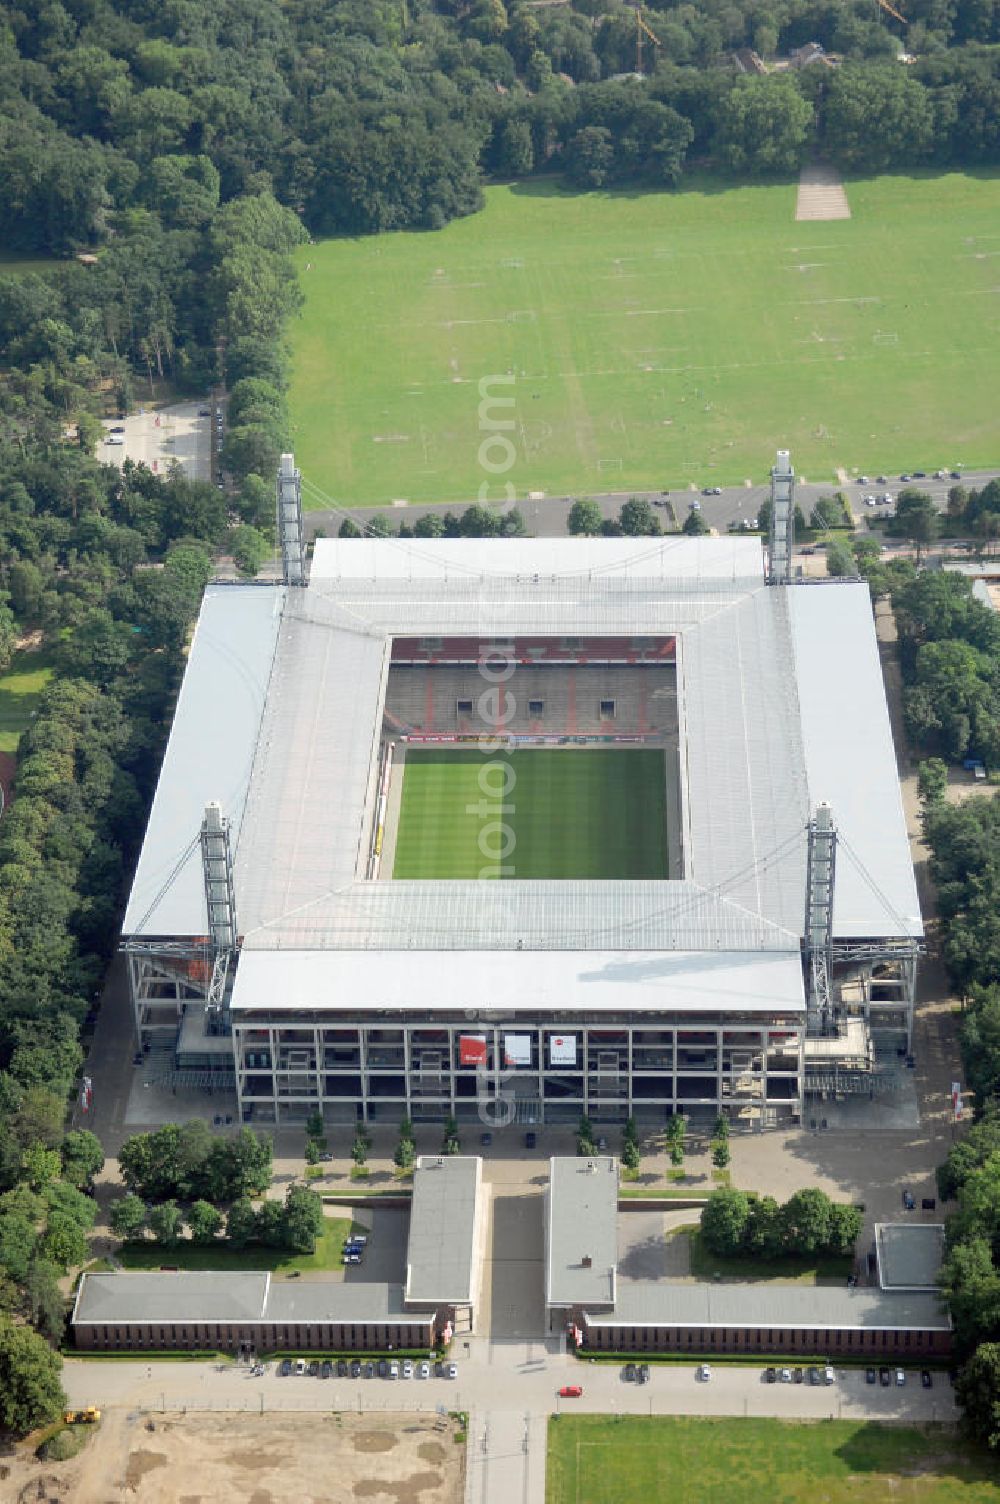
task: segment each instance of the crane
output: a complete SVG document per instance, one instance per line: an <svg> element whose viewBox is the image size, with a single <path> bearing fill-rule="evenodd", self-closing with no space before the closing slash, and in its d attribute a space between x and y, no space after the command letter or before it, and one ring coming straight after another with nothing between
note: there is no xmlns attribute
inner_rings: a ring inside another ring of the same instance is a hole
<svg viewBox="0 0 1000 1504"><path fill-rule="evenodd" d="M642 18L641 7L636 7L636 73L642 76L642 52L644 35L658 47L662 47L660 40ZM887 3L887 0L880 0L880 3Z"/></svg>
<svg viewBox="0 0 1000 1504"><path fill-rule="evenodd" d="M889 14L904 25L908 24L905 16L900 13L889 0L877 0L877 3L881 9Z"/></svg>

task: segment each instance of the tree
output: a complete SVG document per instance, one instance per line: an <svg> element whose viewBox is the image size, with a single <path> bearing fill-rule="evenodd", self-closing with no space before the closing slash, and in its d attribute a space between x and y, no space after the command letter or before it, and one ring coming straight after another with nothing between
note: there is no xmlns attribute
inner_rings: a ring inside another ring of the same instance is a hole
<svg viewBox="0 0 1000 1504"><path fill-rule="evenodd" d="M858 1207L847 1203L833 1202L830 1209L830 1228L827 1247L830 1253L841 1256L848 1256L852 1254L862 1229L863 1216Z"/></svg>
<svg viewBox="0 0 1000 1504"><path fill-rule="evenodd" d="M988 1342L979 1345L966 1364L960 1369L956 1382L956 1398L962 1410L963 1429L977 1441L995 1451L1000 1449L1000 1344Z"/></svg>
<svg viewBox="0 0 1000 1504"><path fill-rule="evenodd" d="M662 532L661 521L646 498L632 497L623 504L620 513L620 524L623 533L628 536L656 536Z"/></svg>
<svg viewBox="0 0 1000 1504"><path fill-rule="evenodd" d="M63 1338L67 1312L65 1301L59 1286L61 1270L46 1259L36 1258L31 1263L24 1286L24 1292L28 1313L33 1324L47 1341L56 1346Z"/></svg>
<svg viewBox="0 0 1000 1504"><path fill-rule="evenodd" d="M715 1120L713 1130L714 1137L717 1139L728 1139L730 1135L730 1126L728 1117L723 1113L719 1113Z"/></svg>
<svg viewBox="0 0 1000 1504"><path fill-rule="evenodd" d="M732 1257L743 1248L750 1214L748 1197L742 1192L728 1187L714 1192L708 1197L701 1214L701 1237L706 1248L721 1257Z"/></svg>
<svg viewBox="0 0 1000 1504"><path fill-rule="evenodd" d="M367 536L375 538L388 538L393 536L393 529L389 518L383 513L376 513L368 522L365 529Z"/></svg>
<svg viewBox="0 0 1000 1504"><path fill-rule="evenodd" d="M87 1237L76 1221L62 1212L54 1212L49 1215L46 1228L40 1240L39 1247L42 1256L63 1271L81 1265L86 1261L88 1253Z"/></svg>
<svg viewBox="0 0 1000 1504"><path fill-rule="evenodd" d="M950 1200L956 1197L973 1171L979 1169L994 1154L1000 1152L1000 1104L988 1098L983 1114L951 1148L945 1162L937 1167L936 1176L939 1196L943 1200Z"/></svg>
<svg viewBox="0 0 1000 1504"><path fill-rule="evenodd" d="M594 1130L591 1119L584 1113L580 1118L577 1126L576 1147L576 1154L581 1157L592 1157L597 1153Z"/></svg>
<svg viewBox="0 0 1000 1504"><path fill-rule="evenodd" d="M270 1187L273 1170L273 1143L268 1135L258 1135L245 1125L234 1140L227 1145L230 1169L227 1197L237 1198L250 1195L263 1195Z"/></svg>
<svg viewBox="0 0 1000 1504"><path fill-rule="evenodd" d="M748 1252L763 1259L774 1259L784 1251L784 1230L782 1209L772 1196L749 1197L749 1216L745 1236L745 1245Z"/></svg>
<svg viewBox="0 0 1000 1504"><path fill-rule="evenodd" d="M61 1168L61 1156L57 1150L46 1148L39 1143L28 1147L22 1155L21 1172L23 1178L33 1191L39 1191L59 1176Z"/></svg>
<svg viewBox="0 0 1000 1504"><path fill-rule="evenodd" d="M947 766L940 758L929 758L918 764L918 790L920 799L926 804L931 804L943 799L947 786Z"/></svg>
<svg viewBox="0 0 1000 1504"><path fill-rule="evenodd" d="M916 545L918 563L922 549L939 535L939 517L932 498L927 494L911 488L902 490L897 498L895 514L888 521L886 530L893 536L908 539Z"/></svg>
<svg viewBox="0 0 1000 1504"><path fill-rule="evenodd" d="M358 526L351 518L348 517L343 519L338 532L338 537L348 539L361 537L361 530Z"/></svg>
<svg viewBox="0 0 1000 1504"><path fill-rule="evenodd" d="M354 1163L360 1167L366 1164L368 1156L369 1147L367 1137L362 1133L358 1131L354 1139L351 1152Z"/></svg>
<svg viewBox="0 0 1000 1504"><path fill-rule="evenodd" d="M234 563L240 574L251 578L256 576L272 551L271 542L256 528L244 523L234 529L231 537L230 548Z"/></svg>
<svg viewBox="0 0 1000 1504"><path fill-rule="evenodd" d="M183 1215L175 1200L168 1200L155 1206L150 1210L148 1220L150 1229L156 1241L167 1249L177 1247L182 1239L183 1229Z"/></svg>
<svg viewBox="0 0 1000 1504"><path fill-rule="evenodd" d="M256 1213L252 1202L247 1198L242 1198L233 1203L228 1212L226 1224L226 1234L228 1242L236 1249L244 1248L254 1239L257 1228Z"/></svg>
<svg viewBox="0 0 1000 1504"><path fill-rule="evenodd" d="M62 1145L62 1175L67 1182L80 1190L89 1189L104 1166L104 1152L100 1142L94 1134L86 1130L72 1130L67 1133Z"/></svg>
<svg viewBox="0 0 1000 1504"><path fill-rule="evenodd" d="M621 1154L621 1162L623 1167L631 1172L638 1171L641 1161L640 1153L638 1145L635 1141L626 1137L623 1142Z"/></svg>
<svg viewBox="0 0 1000 1504"><path fill-rule="evenodd" d="M856 576L857 570L854 554L848 544L840 540L834 540L826 545L826 569L829 576L842 578Z"/></svg>
<svg viewBox="0 0 1000 1504"><path fill-rule="evenodd" d="M567 144L564 160L568 178L577 186L584 189L594 189L603 186L610 174L614 156L613 139L611 131L602 126L586 126L574 134Z"/></svg>
<svg viewBox="0 0 1000 1504"><path fill-rule="evenodd" d="M453 1155L461 1153L458 1122L454 1117L450 1115L446 1118L444 1127L442 1153L449 1155Z"/></svg>
<svg viewBox="0 0 1000 1504"><path fill-rule="evenodd" d="M793 76L783 75L741 78L722 100L716 120L715 150L729 170L742 174L765 175L778 173L787 174L798 170L813 144L813 106L799 91Z"/></svg>
<svg viewBox="0 0 1000 1504"><path fill-rule="evenodd" d="M186 1219L192 1242L199 1245L207 1245L213 1243L222 1227L224 1219L222 1213L210 1203L203 1200L196 1200L189 1209Z"/></svg>
<svg viewBox="0 0 1000 1504"><path fill-rule="evenodd" d="M420 538L434 538L442 536L444 532L444 522L440 514L429 512L418 518L414 525L414 536Z"/></svg>
<svg viewBox="0 0 1000 1504"><path fill-rule="evenodd" d="M818 1188L810 1187L795 1193L783 1207L783 1218L785 1230L785 1243L789 1252L801 1255L809 1255L824 1251L829 1247L831 1234L831 1199Z"/></svg>
<svg viewBox="0 0 1000 1504"><path fill-rule="evenodd" d="M124 1196L112 1201L109 1208L108 1219L112 1232L123 1241L137 1240L143 1233L146 1223L146 1206L138 1196L129 1192Z"/></svg>
<svg viewBox="0 0 1000 1504"><path fill-rule="evenodd" d="M596 501L584 497L573 502L568 515L567 522L568 532L574 536L593 536L599 534L602 522L600 507Z"/></svg>
<svg viewBox="0 0 1000 1504"><path fill-rule="evenodd" d="M681 531L688 536L696 536L707 535L710 530L700 507L690 509L682 525Z"/></svg>
<svg viewBox="0 0 1000 1504"><path fill-rule="evenodd" d="M712 1152L712 1161L714 1166L718 1169L724 1169L729 1165L731 1156L729 1146L727 1140L720 1140L715 1145Z"/></svg>
<svg viewBox="0 0 1000 1504"><path fill-rule="evenodd" d="M639 1134L637 1122L634 1116L630 1115L626 1120L623 1129L623 1141L627 1142L631 1141L637 1145L639 1144Z"/></svg>
<svg viewBox="0 0 1000 1504"><path fill-rule="evenodd" d="M316 1242L323 1230L324 1220L322 1200L316 1193L301 1186L291 1185L288 1190L284 1208L284 1242L289 1248L301 1253L311 1253L315 1251Z"/></svg>
<svg viewBox="0 0 1000 1504"><path fill-rule="evenodd" d="M412 1168L416 1155L412 1124L409 1118L405 1117L401 1121L399 1131L399 1139L394 1156L394 1162L402 1171Z"/></svg>
<svg viewBox="0 0 1000 1504"><path fill-rule="evenodd" d="M823 530L842 527L851 523L844 496L839 492L837 496L820 496L810 514L809 525L812 529Z"/></svg>
<svg viewBox="0 0 1000 1504"><path fill-rule="evenodd" d="M37 1334L28 1327L16 1325L4 1316L0 1316L0 1425L18 1436L57 1418L67 1402L60 1381L62 1362L58 1354Z"/></svg>

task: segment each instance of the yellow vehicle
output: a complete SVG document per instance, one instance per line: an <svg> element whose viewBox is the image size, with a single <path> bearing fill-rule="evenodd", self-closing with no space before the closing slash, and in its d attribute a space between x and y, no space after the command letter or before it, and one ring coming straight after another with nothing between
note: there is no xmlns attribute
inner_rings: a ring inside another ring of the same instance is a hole
<svg viewBox="0 0 1000 1504"><path fill-rule="evenodd" d="M101 1418L101 1411L97 1407L91 1406L81 1410L65 1410L64 1415L64 1424L97 1423Z"/></svg>

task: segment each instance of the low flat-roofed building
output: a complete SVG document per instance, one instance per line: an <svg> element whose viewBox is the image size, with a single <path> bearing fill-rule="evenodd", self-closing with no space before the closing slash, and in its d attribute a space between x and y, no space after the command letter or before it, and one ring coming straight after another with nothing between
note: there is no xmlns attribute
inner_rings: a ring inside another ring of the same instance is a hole
<svg viewBox="0 0 1000 1504"><path fill-rule="evenodd" d="M871 1287L815 1286L769 1282L725 1282L647 1280L621 1283L614 1311L581 1312L579 1324L585 1348L628 1352L659 1351L704 1353L750 1352L830 1359L851 1355L878 1361L883 1357L921 1359L948 1355L951 1345L951 1322L937 1295L929 1292L891 1292Z"/></svg>
<svg viewBox="0 0 1000 1504"><path fill-rule="evenodd" d="M407 1310L401 1284L349 1282L334 1279L289 1281L273 1279L268 1272L155 1271L151 1272L87 1273L82 1277L71 1320L76 1347L88 1350L135 1350L304 1351L331 1352L430 1349L435 1337L433 1313Z"/></svg>
<svg viewBox="0 0 1000 1504"><path fill-rule="evenodd" d="M439 1331L451 1323L453 1330L473 1331L483 1259L482 1161L478 1156L444 1155L419 1157L415 1169L407 1251L407 1267L404 1299L408 1309L427 1309L437 1317Z"/></svg>
<svg viewBox="0 0 1000 1504"><path fill-rule="evenodd" d="M940 1269L944 1254L944 1225L910 1222L905 1223L875 1224L875 1239L879 1284L884 1291L935 1291L938 1287Z"/></svg>
<svg viewBox="0 0 1000 1504"><path fill-rule="evenodd" d="M600 1154L590 1158L551 1157L550 1176L545 1195L545 1301L549 1330L563 1328L571 1312L584 1309L598 1311L616 1307L618 1247L617 1234L618 1166L614 1156Z"/></svg>

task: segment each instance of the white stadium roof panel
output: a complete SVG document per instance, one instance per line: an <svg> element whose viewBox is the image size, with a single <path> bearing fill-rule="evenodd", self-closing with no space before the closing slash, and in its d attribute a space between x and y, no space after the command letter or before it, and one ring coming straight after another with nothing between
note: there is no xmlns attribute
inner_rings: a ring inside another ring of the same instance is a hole
<svg viewBox="0 0 1000 1504"><path fill-rule="evenodd" d="M282 616L284 587L210 585L206 591L194 636L123 925L123 934L181 938L206 934L207 916L199 837L206 803L217 799L237 832L246 799Z"/></svg>
<svg viewBox="0 0 1000 1504"><path fill-rule="evenodd" d="M504 1014L536 1013L553 1018L562 1013L641 1011L800 1013L804 1008L802 967L798 947L785 952L669 952L569 950L447 951L244 951L238 968L231 1005L234 1016L250 1011L355 1010L361 998L366 1008L424 1015L445 1010L465 1011L473 998L484 1008Z"/></svg>
<svg viewBox="0 0 1000 1504"><path fill-rule="evenodd" d="M921 933L870 606L865 586L841 584L766 587L756 538L319 541L309 588L212 586L206 593L124 926L125 936L192 937L207 928L197 835L207 799L219 799L236 832L235 879L244 968L250 952L448 950L797 952L804 916L806 821L818 800L829 800L844 841L837 872L836 938ZM521 634L676 636L685 878L668 882L364 882L385 687L393 637L450 633L493 642Z"/></svg>

